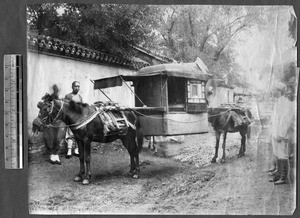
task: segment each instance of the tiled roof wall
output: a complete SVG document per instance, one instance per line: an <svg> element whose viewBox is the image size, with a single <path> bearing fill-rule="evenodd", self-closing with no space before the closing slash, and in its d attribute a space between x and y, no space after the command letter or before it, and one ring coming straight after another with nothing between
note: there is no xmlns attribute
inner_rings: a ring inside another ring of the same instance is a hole
<svg viewBox="0 0 300 218"><path fill-rule="evenodd" d="M146 66L151 65L148 63L135 61L125 58L119 57L99 51L89 49L78 44L64 41L47 36L41 35L28 34L27 37L28 49L33 51L40 52L55 54L61 56L78 59L82 61L87 61L96 63L104 65L107 65L127 68L137 70Z"/></svg>

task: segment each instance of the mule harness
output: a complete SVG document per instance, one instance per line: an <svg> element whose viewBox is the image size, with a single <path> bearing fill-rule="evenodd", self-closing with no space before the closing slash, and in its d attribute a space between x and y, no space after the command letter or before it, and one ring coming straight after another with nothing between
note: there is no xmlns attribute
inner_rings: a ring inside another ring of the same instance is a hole
<svg viewBox="0 0 300 218"><path fill-rule="evenodd" d="M64 125L63 127L69 127L74 130L80 129L81 128L85 126L89 123L101 113L103 112L103 109L97 108L96 108L95 112L85 119L77 123L68 125ZM44 124L47 128L62 128L62 126L54 126L53 123L55 123L58 119L63 108L64 102L63 100L59 100L61 101L61 105L56 116L53 121L49 124ZM51 104L51 108L47 116L42 119L43 124L44 123L47 118L53 113L54 106L54 102L52 100ZM130 122L128 120L124 115L125 122L127 126L129 126L134 130L136 130L136 126Z"/></svg>

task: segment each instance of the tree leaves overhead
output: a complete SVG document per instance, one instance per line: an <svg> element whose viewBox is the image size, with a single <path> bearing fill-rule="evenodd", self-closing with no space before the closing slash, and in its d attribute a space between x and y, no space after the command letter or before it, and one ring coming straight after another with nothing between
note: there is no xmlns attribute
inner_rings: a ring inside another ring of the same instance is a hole
<svg viewBox="0 0 300 218"><path fill-rule="evenodd" d="M242 78L238 72L240 68L235 62L235 54L232 48L236 42L239 34L251 34L252 28L264 28L268 23L270 9L264 7L252 6L196 5L162 5L158 6L150 5L105 4L46 4L34 4L28 6L28 30L56 38L77 43L92 49L129 57L133 55L132 46L139 45L156 53L167 56L181 62L194 62L198 56L202 59L214 75L228 83L242 84Z"/></svg>
<svg viewBox="0 0 300 218"><path fill-rule="evenodd" d="M151 25L153 25L153 17L156 16L155 9L157 8L144 5L124 5L102 4L41 4L37 5L28 5L28 25L30 30L37 30L38 34L42 34L78 43L82 45L93 49L102 50L107 52L116 54L129 55L131 50L131 46L142 44L149 37L151 37Z"/></svg>
<svg viewBox="0 0 300 218"><path fill-rule="evenodd" d="M253 24L257 24L259 21L259 8L257 7L225 6L203 6L196 5L192 7L190 6L173 6L166 10L165 15L166 19L161 26L161 33L164 40L163 44L170 48L170 53L176 55L175 59L178 59L182 61L186 61L191 58L189 54L177 52L184 47L188 53L191 50L197 49L198 52L191 52L197 55L202 52L214 55L214 60L217 61L224 50L233 40L238 33L242 31L249 31Z"/></svg>

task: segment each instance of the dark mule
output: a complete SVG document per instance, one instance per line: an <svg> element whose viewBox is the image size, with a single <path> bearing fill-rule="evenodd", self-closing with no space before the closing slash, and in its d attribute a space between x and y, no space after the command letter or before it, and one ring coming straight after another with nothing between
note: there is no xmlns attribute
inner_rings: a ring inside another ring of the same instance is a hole
<svg viewBox="0 0 300 218"><path fill-rule="evenodd" d="M139 122L136 116L133 112L125 111L124 112L129 124L127 132L123 134L118 134L107 136L104 135L103 127L103 123L98 115L85 125L77 129L72 128L82 123L92 116L96 112L96 108L97 107L82 103L76 103L72 101L68 102L57 99L57 95L53 94L46 94L43 98L43 102L39 103L41 118L54 117L53 121L59 120L63 121L66 125L71 127L73 133L76 141L78 143L80 164L80 171L74 180L78 182L82 180L82 184L89 184L91 176L90 162L91 160L91 141L105 143L114 141L119 138L128 151L130 156L130 174L134 178L138 178L138 173L140 172L139 163L139 151L141 150L143 142L143 133ZM137 143L135 142L137 137Z"/></svg>
<svg viewBox="0 0 300 218"><path fill-rule="evenodd" d="M231 111L227 110L228 111L222 112L209 113L209 117L208 120L212 125L212 126L215 131L216 138L215 153L214 157L212 159L211 163L215 163L218 156L219 143L221 134L223 133L223 146L222 144L223 151L223 155L221 160L221 164L225 162L226 155L225 153L226 141L226 137L228 132L231 133L239 132L242 138L241 140L241 144L239 152L238 157L243 157L246 150L245 142L246 144L246 134L248 140L250 137L251 130L250 125L249 127L250 122L248 123L246 122L242 125L235 126L235 122L234 117ZM250 120L252 119L252 115L250 111L251 110L245 109L244 114L245 118Z"/></svg>

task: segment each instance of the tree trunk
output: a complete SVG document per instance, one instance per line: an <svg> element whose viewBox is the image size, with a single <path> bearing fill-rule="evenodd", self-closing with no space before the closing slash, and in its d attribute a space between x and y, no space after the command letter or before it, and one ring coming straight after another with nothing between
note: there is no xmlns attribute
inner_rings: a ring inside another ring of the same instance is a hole
<svg viewBox="0 0 300 218"><path fill-rule="evenodd" d="M195 47L195 40L194 27L190 11L188 14L189 23L190 27L190 31L189 44L191 47Z"/></svg>
<svg viewBox="0 0 300 218"><path fill-rule="evenodd" d="M209 35L206 35L203 39L200 45L200 52L203 52L205 47L205 45L209 37Z"/></svg>
<svg viewBox="0 0 300 218"><path fill-rule="evenodd" d="M220 57L221 54L225 48L225 46L222 47L215 52L214 57L214 61L218 61Z"/></svg>

